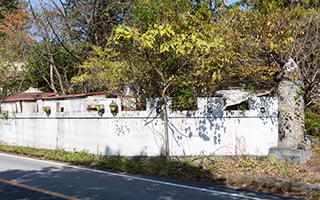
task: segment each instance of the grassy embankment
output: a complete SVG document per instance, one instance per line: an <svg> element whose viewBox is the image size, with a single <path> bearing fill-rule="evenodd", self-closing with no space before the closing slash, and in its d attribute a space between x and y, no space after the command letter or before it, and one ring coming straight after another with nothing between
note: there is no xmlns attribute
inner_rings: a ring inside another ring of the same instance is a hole
<svg viewBox="0 0 320 200"><path fill-rule="evenodd" d="M315 145L313 149L313 159L303 166L286 164L273 157L269 157L261 159L254 159L247 157L236 157L225 159L220 157L210 156L185 157L168 161L161 157L147 157L143 156L137 157L110 156L92 155L85 151L73 152L69 152L62 150L56 150L36 149L28 147L8 146L10 145L0 144L0 152L5 152L43 159L55 160L72 164L85 166L98 169L134 174L139 174L150 175L160 177L169 177L187 180L206 181L254 189L258 189L304 196L314 199L320 198L319 190L314 189L297 187L294 183L300 182L315 185L320 183L320 145Z"/></svg>

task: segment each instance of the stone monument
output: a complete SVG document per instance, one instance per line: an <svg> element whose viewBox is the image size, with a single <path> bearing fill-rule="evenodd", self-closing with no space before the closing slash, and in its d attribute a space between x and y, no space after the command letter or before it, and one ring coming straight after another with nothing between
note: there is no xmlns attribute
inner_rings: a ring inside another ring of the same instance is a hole
<svg viewBox="0 0 320 200"><path fill-rule="evenodd" d="M280 159L290 163L295 163L302 164L308 161L311 157L311 150L310 145L306 145L309 143L304 139L304 106L303 87L303 83L302 79L301 72L298 66L291 57L282 69L282 76L277 89L278 98L279 106L279 118L278 122L279 132L279 137L278 146L270 149L269 154L279 157Z"/></svg>

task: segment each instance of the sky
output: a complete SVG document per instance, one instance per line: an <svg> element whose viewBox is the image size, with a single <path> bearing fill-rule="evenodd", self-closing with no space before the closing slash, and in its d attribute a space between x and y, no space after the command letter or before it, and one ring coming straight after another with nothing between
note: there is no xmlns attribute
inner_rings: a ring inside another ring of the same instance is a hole
<svg viewBox="0 0 320 200"><path fill-rule="evenodd" d="M239 0L228 0L227 3L230 4L231 4L238 1Z"/></svg>

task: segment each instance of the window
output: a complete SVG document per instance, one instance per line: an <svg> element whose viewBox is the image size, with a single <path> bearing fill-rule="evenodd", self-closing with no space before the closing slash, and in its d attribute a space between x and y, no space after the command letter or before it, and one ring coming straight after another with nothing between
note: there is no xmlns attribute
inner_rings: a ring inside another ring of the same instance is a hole
<svg viewBox="0 0 320 200"><path fill-rule="evenodd" d="M61 102L57 102L56 105L56 112L64 112L64 108L62 103Z"/></svg>

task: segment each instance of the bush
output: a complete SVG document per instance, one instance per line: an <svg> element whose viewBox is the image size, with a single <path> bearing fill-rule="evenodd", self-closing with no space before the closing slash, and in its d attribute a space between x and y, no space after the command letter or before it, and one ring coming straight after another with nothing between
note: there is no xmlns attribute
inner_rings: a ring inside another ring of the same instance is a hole
<svg viewBox="0 0 320 200"><path fill-rule="evenodd" d="M312 135L310 136L315 136L320 137L320 103L319 103L315 105L306 109L305 116L305 125L307 134Z"/></svg>

